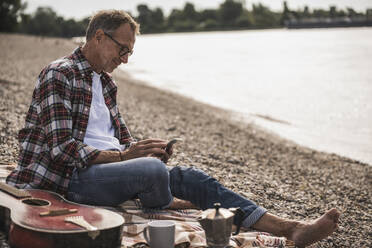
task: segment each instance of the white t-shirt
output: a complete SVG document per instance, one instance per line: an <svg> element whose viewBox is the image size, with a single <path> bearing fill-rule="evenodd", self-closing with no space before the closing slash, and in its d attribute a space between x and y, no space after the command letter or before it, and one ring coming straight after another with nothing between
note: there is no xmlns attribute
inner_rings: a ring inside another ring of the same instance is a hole
<svg viewBox="0 0 372 248"><path fill-rule="evenodd" d="M96 148L100 150L107 150L116 149L123 150L124 146L120 145L119 140L114 136L115 132L110 115L109 110L105 103L102 89L102 85L100 75L94 72L93 75L92 96L92 100L86 133L84 139L84 143L88 145Z"/></svg>

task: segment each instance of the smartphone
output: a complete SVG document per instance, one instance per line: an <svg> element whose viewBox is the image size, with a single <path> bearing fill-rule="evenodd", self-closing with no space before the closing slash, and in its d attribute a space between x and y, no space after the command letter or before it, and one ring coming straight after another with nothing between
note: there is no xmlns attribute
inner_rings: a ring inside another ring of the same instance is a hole
<svg viewBox="0 0 372 248"><path fill-rule="evenodd" d="M181 141L183 140L180 138L174 138L172 139L168 142L166 147L165 150L169 155L169 152L171 148L176 142Z"/></svg>

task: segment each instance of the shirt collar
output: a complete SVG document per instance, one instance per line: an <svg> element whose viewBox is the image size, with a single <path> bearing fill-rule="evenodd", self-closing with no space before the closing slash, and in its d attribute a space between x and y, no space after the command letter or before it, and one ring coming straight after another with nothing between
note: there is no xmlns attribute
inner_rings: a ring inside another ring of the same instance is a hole
<svg viewBox="0 0 372 248"><path fill-rule="evenodd" d="M86 58L82 52L81 47L77 47L72 54L74 59L76 60L76 63L79 69L82 73L83 74L91 76L93 75L93 69Z"/></svg>
<svg viewBox="0 0 372 248"><path fill-rule="evenodd" d="M72 55L74 60L76 60L76 63L83 76L89 76L92 80L93 76L93 69L86 58L82 52L82 47L80 46L75 49ZM104 78L103 82L102 80L103 86L104 87L106 87L108 81L111 81L111 78L108 73L104 72L100 73L102 74L97 74L102 78Z"/></svg>

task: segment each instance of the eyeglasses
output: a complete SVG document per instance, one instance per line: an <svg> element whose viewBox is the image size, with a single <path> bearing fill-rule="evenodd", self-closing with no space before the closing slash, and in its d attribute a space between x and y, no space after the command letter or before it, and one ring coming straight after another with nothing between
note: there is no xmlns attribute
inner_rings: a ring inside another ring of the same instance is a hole
<svg viewBox="0 0 372 248"><path fill-rule="evenodd" d="M120 47L119 54L120 57L123 57L128 54L128 56L131 56L133 54L133 50L129 50L129 48L121 44L110 35L108 33L104 32L105 35L107 36L113 41Z"/></svg>

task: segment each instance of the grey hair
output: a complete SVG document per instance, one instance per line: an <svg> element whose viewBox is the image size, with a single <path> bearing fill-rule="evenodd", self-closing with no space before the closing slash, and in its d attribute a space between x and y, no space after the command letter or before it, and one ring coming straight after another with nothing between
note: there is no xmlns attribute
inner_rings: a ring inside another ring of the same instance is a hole
<svg viewBox="0 0 372 248"><path fill-rule="evenodd" d="M129 14L124 11L120 10L101 10L92 16L87 28L86 33L86 40L88 41L92 39L98 29L101 29L109 34L113 34L116 30L118 28L123 24L128 23L135 34L139 34L139 25Z"/></svg>

